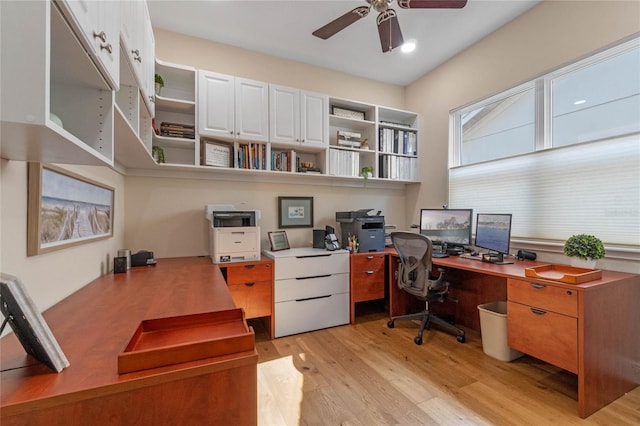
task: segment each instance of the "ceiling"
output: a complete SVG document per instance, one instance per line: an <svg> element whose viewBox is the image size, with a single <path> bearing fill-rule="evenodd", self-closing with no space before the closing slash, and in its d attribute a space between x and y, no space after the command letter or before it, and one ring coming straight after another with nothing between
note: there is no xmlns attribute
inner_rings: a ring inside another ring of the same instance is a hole
<svg viewBox="0 0 640 426"><path fill-rule="evenodd" d="M391 7L396 10L404 40L416 39L418 48L411 54L406 54L397 49L387 53L382 53L376 25L377 12L373 10L365 17L325 41L314 36L312 32L356 7L366 5L366 0L291 0L287 1L249 0L224 1L216 0L148 0L152 26L243 48L392 84L407 85L536 5L541 0L469 0L464 9L401 9L394 0Z"/></svg>

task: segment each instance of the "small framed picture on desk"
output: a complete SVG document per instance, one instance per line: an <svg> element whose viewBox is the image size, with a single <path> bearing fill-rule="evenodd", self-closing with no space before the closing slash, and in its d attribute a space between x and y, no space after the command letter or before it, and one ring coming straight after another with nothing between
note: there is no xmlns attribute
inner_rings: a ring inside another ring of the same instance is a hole
<svg viewBox="0 0 640 426"><path fill-rule="evenodd" d="M271 247L271 251L275 251L286 250L290 248L287 236L285 231L276 231L272 232L269 232L268 235Z"/></svg>

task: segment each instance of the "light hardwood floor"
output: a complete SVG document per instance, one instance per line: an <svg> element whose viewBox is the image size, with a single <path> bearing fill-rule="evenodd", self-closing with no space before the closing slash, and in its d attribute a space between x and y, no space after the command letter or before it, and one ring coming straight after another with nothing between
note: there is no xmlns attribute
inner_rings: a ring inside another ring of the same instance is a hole
<svg viewBox="0 0 640 426"><path fill-rule="evenodd" d="M356 319L356 324L343 326L270 340L258 323L251 323L256 329L256 346L259 353L258 376L259 426L289 425L582 425L640 425L640 386L584 420L577 416L577 376L528 356L506 363L483 354L480 334L467 330L467 343L460 345L453 336L434 328L425 332L423 346L413 344L418 322L397 321L394 329L387 329L384 308L372 303Z"/></svg>

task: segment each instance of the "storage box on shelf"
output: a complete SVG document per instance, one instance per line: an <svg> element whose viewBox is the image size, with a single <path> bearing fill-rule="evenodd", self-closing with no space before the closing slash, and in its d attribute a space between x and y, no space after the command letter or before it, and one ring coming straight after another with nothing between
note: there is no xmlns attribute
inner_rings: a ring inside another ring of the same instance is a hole
<svg viewBox="0 0 640 426"><path fill-rule="evenodd" d="M163 77L164 87L160 88L160 93L155 95L155 133L153 137L153 145L161 147L164 153L165 161L169 163L192 165L199 164L200 154L199 138L196 129L196 70L191 67L156 60L155 72Z"/></svg>
<svg viewBox="0 0 640 426"><path fill-rule="evenodd" d="M47 2L0 2L1 30L1 114L3 137L1 151L2 158L18 160L109 166L113 166L113 153L114 93L79 41L74 30L67 23L55 3Z"/></svg>

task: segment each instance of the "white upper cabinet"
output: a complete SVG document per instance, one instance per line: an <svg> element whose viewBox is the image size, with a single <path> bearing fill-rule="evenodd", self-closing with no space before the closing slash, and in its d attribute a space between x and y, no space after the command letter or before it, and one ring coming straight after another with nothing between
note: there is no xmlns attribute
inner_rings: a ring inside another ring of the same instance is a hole
<svg viewBox="0 0 640 426"><path fill-rule="evenodd" d="M145 1L138 1L126 0L119 3L120 7L121 25L120 30L122 47L124 50L124 55L134 72L135 77L142 92L145 103L152 116L153 114L154 67L155 47L152 29L147 6Z"/></svg>
<svg viewBox="0 0 640 426"><path fill-rule="evenodd" d="M207 71L198 70L198 129L201 136L217 137L226 139L258 141L268 141L268 84L259 81L249 80Z"/></svg>
<svg viewBox="0 0 640 426"><path fill-rule="evenodd" d="M61 10L76 32L80 40L97 63L110 86L115 90L119 89L120 27L120 2L114 1L72 0L57 1L60 6Z"/></svg>
<svg viewBox="0 0 640 426"><path fill-rule="evenodd" d="M235 103L234 99L235 89L234 85L235 81L234 77L222 74L202 70L198 70L198 96L197 100L198 108L198 128L200 136L207 136L227 138L233 138L235 133Z"/></svg>
<svg viewBox="0 0 640 426"><path fill-rule="evenodd" d="M300 103L301 107L300 116L301 128L301 142L304 147L327 148L329 140L328 136L329 122L329 103L327 95L304 91L300 91L301 101Z"/></svg>
<svg viewBox="0 0 640 426"><path fill-rule="evenodd" d="M294 145L302 148L306 147L324 149L328 144L328 96L321 94L303 91L293 88L271 84L269 97L270 139L271 143Z"/></svg>

